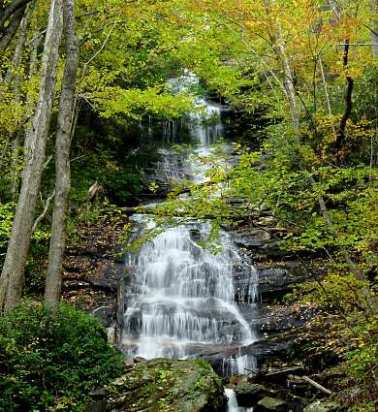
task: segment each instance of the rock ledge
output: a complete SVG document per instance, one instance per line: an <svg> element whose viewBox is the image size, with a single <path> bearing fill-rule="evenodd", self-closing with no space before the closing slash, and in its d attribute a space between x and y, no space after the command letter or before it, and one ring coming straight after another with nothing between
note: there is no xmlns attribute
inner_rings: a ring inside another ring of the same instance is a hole
<svg viewBox="0 0 378 412"><path fill-rule="evenodd" d="M158 412L207 412L223 410L225 402L224 389L221 381L207 362L199 360L189 361L184 361L161 359L139 362L132 366L119 378L106 387L104 392L105 398L105 404L102 411L122 412L124 411L133 412L141 411ZM98 407L94 410L99 411Z"/></svg>

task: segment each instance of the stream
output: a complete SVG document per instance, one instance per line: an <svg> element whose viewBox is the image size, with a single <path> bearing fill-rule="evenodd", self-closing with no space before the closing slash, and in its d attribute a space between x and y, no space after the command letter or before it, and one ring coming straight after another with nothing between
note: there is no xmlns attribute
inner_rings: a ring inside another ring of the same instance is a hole
<svg viewBox="0 0 378 412"><path fill-rule="evenodd" d="M230 234L221 231L219 237L220 251L214 255L204 244L210 235L211 227L210 222L189 220L174 227L168 226L159 231L157 235L144 243L137 253L129 253L127 265L133 268L127 291L127 308L122 336L122 343L130 355L149 359L165 357L179 359L202 358L209 359L218 373L226 377L237 374L246 374L256 369L256 358L248 352L248 347L259 339L256 332L242 312L254 313L257 296L257 273L252 263L235 245ZM192 148L190 153L173 150L173 146L180 145L180 128L170 122L160 131L166 144L159 150L160 158L155 171L160 181L177 182L185 178L198 183L205 182L210 164L199 160L212 154L215 145L221 142L223 130L221 106L203 99L198 99L197 106L203 108L202 113L194 113L189 117L188 126ZM132 218L135 238L157 225L151 216L136 213ZM169 80L171 88L179 90L197 84L199 79L188 72L183 78ZM230 412L248 410L238 406L234 392L227 388L228 408ZM235 288L234 279L236 273L246 279L244 291ZM238 304L237 295L243 295L243 305ZM221 143L226 151L229 143Z"/></svg>

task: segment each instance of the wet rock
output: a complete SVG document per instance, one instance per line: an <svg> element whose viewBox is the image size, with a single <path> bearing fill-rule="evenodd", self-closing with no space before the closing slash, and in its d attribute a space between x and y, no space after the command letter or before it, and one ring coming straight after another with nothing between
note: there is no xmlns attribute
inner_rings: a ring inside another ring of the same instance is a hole
<svg viewBox="0 0 378 412"><path fill-rule="evenodd" d="M304 412L334 412L338 411L340 407L336 402L330 401L322 401L318 400L318 401L312 403L306 407L304 408Z"/></svg>
<svg viewBox="0 0 378 412"><path fill-rule="evenodd" d="M89 403L88 409L92 412L105 412L107 404L106 397L106 392L104 388L101 388L90 393L91 400Z"/></svg>
<svg viewBox="0 0 378 412"><path fill-rule="evenodd" d="M257 329L262 333L279 333L292 330L291 329L303 327L308 321L315 317L319 310L314 305L304 305L294 304L290 306L284 305L267 306L262 310L260 312L260 316L250 321L254 326Z"/></svg>
<svg viewBox="0 0 378 412"><path fill-rule="evenodd" d="M250 247L263 246L272 239L271 235L268 231L260 229L253 230L249 230L248 232L242 231L238 231L233 233L233 237L235 242L239 245L249 248Z"/></svg>
<svg viewBox="0 0 378 412"><path fill-rule="evenodd" d="M254 409L254 412L287 412L288 410L288 406L286 402L284 400L276 398L269 397L265 397L259 401L257 405Z"/></svg>
<svg viewBox="0 0 378 412"><path fill-rule="evenodd" d="M270 371L266 373L260 373L258 376L259 379L264 381L265 382L272 382L278 384L286 385L287 381L289 375L294 375L292 374L300 375L304 374L304 370L303 366L293 366L291 367L287 367L274 370Z"/></svg>
<svg viewBox="0 0 378 412"><path fill-rule="evenodd" d="M288 392L288 398L289 398L288 402L288 406L289 412L303 412L303 410L304 406L308 403L308 399L305 398L300 396L295 395L290 392Z"/></svg>
<svg viewBox="0 0 378 412"><path fill-rule="evenodd" d="M274 395L274 391L268 389L262 385L245 382L243 382L233 387L238 401L239 406L249 407L254 406L258 401L262 399L266 396L270 394L270 395Z"/></svg>
<svg viewBox="0 0 378 412"><path fill-rule="evenodd" d="M310 274L300 261L282 261L282 262L271 264L273 263L256 264L256 268L258 275L258 287L259 293L263 300L264 301L270 301L279 299L292 290L294 286L309 279Z"/></svg>
<svg viewBox="0 0 378 412"><path fill-rule="evenodd" d="M135 365L134 359L129 357L129 358L126 359L125 364L125 368L128 369L132 369Z"/></svg>
<svg viewBox="0 0 378 412"><path fill-rule="evenodd" d="M113 304L109 304L111 305L102 306L96 309L92 312L92 316L93 315L100 320L100 322L105 326L103 327L109 328L112 324L114 319L115 305Z"/></svg>
<svg viewBox="0 0 378 412"><path fill-rule="evenodd" d="M182 361L161 359L136 363L134 368L126 371L124 375L116 380L106 387L107 401L106 411L119 412L127 411L132 412L142 411L157 412L175 411L180 412L200 412L222 410L225 404L224 389L220 379L215 373L207 362L201 361Z"/></svg>
<svg viewBox="0 0 378 412"><path fill-rule="evenodd" d="M70 240L65 251L63 266L63 279L62 290L63 296L66 301L87 311L92 312L99 308L98 316L107 328L115 314L114 310L118 284L121 276L125 274L122 249L118 241L119 237L124 233L124 226L127 221L127 217L120 219L119 215L115 216L103 210L103 217L99 222L80 224L77 228L77 238Z"/></svg>
<svg viewBox="0 0 378 412"><path fill-rule="evenodd" d="M231 234L235 243L242 248L251 251L255 257L260 256L265 259L270 258L282 257L284 254L280 247L280 238L282 233L282 229L269 225L260 225L257 227L247 227L231 230Z"/></svg>

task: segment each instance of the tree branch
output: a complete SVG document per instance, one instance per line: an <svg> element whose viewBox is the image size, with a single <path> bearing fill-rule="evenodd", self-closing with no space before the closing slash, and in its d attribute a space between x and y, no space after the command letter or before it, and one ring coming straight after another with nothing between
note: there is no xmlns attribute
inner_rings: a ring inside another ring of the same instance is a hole
<svg viewBox="0 0 378 412"><path fill-rule="evenodd" d="M32 228L32 233L34 233L37 228L39 224L45 217L49 209L51 202L55 196L55 189L50 196L46 200L44 209L40 216L36 219Z"/></svg>

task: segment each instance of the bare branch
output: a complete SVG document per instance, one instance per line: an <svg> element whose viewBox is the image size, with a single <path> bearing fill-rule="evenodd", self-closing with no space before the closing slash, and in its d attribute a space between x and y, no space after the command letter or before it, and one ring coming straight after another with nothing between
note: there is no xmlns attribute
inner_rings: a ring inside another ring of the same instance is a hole
<svg viewBox="0 0 378 412"><path fill-rule="evenodd" d="M34 233L37 228L39 224L45 217L50 207L51 202L55 196L55 190L54 190L51 195L47 198L45 204L44 209L40 216L36 219L32 228L32 233Z"/></svg>

